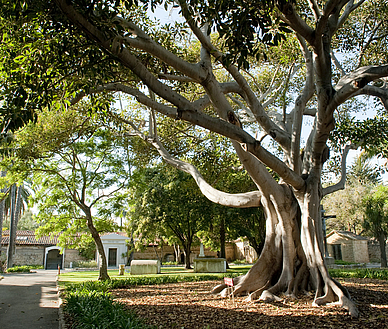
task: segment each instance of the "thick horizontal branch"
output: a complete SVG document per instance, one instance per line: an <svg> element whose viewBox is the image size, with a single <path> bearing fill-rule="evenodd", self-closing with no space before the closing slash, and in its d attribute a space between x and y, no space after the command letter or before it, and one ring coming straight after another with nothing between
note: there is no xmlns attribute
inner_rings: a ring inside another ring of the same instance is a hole
<svg viewBox="0 0 388 329"><path fill-rule="evenodd" d="M380 66L370 66L362 67L356 70L351 73L346 75L340 79L335 87L336 92L333 98L328 107L328 113L333 113L338 106L356 94L369 83L375 80L388 76L388 65L382 65Z"/></svg>
<svg viewBox="0 0 388 329"><path fill-rule="evenodd" d="M178 169L190 174L194 179L204 196L213 202L221 205L238 208L259 207L261 204L260 200L261 198L261 193L257 191L248 192L244 193L232 194L220 191L214 188L206 182L195 166L186 162L180 160L170 155L167 151L161 144L159 141L153 141L152 144L163 158L166 162Z"/></svg>

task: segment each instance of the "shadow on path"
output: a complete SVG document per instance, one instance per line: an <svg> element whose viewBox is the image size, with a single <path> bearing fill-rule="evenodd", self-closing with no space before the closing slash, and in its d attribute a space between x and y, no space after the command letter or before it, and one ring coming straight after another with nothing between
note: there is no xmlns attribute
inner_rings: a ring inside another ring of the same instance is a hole
<svg viewBox="0 0 388 329"><path fill-rule="evenodd" d="M18 273L4 274L4 279L0 281L0 329L7 329L15 328L31 329L41 328L46 329L58 328L58 309L59 305L56 284L56 280L57 270L37 270L33 273Z"/></svg>

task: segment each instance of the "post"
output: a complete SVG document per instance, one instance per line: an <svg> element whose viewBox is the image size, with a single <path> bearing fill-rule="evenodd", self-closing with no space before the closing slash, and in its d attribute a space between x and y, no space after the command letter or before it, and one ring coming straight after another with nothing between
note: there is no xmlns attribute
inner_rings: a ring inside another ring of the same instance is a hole
<svg viewBox="0 0 388 329"><path fill-rule="evenodd" d="M231 289L232 295L232 299L233 307L235 307L234 298L234 283L233 278L230 278L224 277L224 282L226 286L227 284L228 288L228 291L229 293ZM229 294L229 299L230 297L230 292Z"/></svg>

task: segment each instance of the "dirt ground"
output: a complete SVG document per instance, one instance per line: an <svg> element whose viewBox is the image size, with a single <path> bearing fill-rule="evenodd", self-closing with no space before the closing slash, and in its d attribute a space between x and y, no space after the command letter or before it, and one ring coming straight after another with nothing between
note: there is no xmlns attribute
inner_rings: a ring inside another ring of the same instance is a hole
<svg viewBox="0 0 388 329"><path fill-rule="evenodd" d="M221 282L213 281L170 284L151 286L140 286L114 290L112 294L116 300L125 304L127 308L133 310L148 323L155 325L159 328L210 329L285 328L375 328L383 329L388 327L388 281L364 279L344 279L340 281L349 291L358 306L360 317L356 319L352 319L345 310L333 305L329 305L322 307L312 307L312 296L306 296L297 300L284 299L283 301L269 304L258 302L250 303L245 301L245 297L238 297L233 300L209 294L212 288Z"/></svg>

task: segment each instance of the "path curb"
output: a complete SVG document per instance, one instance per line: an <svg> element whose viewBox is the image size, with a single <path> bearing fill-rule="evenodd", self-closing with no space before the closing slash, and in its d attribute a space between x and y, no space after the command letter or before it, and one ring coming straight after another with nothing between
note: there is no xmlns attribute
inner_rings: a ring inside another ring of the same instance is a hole
<svg viewBox="0 0 388 329"><path fill-rule="evenodd" d="M65 319L64 315L63 306L62 294L64 289L58 286L58 275L56 279L57 285L58 303L59 307L58 308L58 317L59 329L68 329Z"/></svg>

